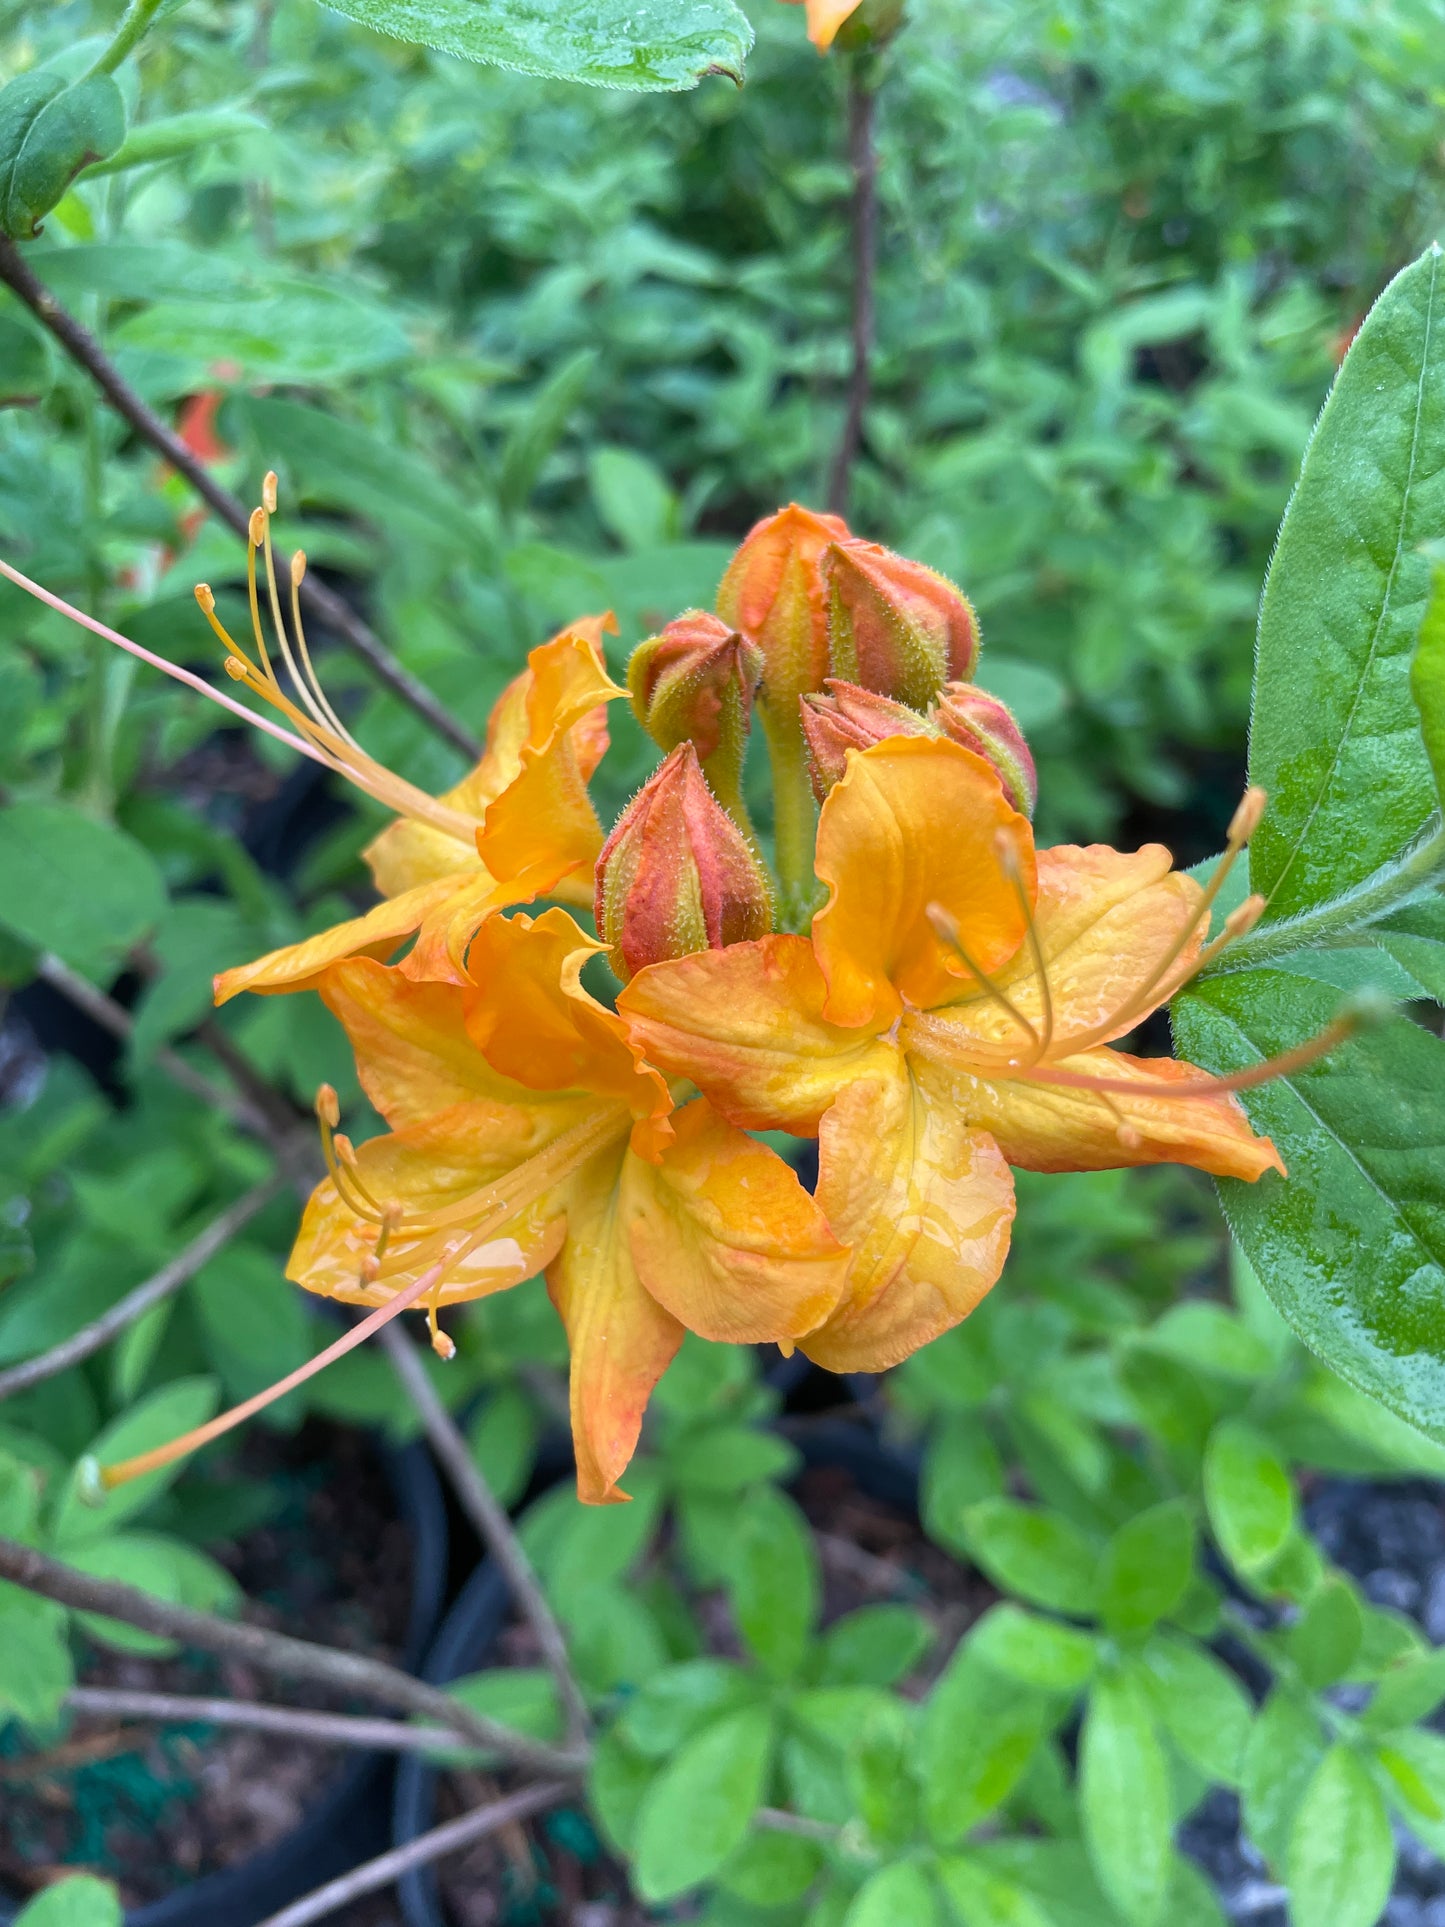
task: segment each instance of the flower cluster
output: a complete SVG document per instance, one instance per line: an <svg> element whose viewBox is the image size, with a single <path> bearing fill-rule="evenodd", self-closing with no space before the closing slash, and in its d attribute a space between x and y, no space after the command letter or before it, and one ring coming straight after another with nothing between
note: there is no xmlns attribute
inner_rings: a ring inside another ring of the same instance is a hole
<svg viewBox="0 0 1445 1927"><path fill-rule="evenodd" d="M637 648L623 688L604 666L605 618L586 618L538 648L495 705L481 762L457 787L434 799L381 768L356 744L315 680L293 584L288 634L271 549L272 478L251 526L252 645L236 643L197 590L233 675L288 720L294 742L396 813L366 853L382 902L370 912L217 978L216 998L314 988L348 1032L363 1087L389 1129L360 1147L341 1134L334 1092L317 1100L328 1174L308 1203L287 1274L305 1289L375 1308L364 1328L413 1305L426 1311L437 1350L451 1354L438 1314L541 1273L570 1341L572 1418L581 1497L615 1501L652 1389L689 1330L710 1341L773 1342L837 1371L883 1370L966 1317L1002 1273L1016 1204L1011 1170L1072 1171L1173 1161L1248 1181L1284 1168L1232 1094L1271 1067L1223 1080L1112 1048L1261 913L1247 898L1210 941L1212 908L1264 805L1248 793L1208 887L1176 872L1165 848L1036 847L1030 820L1037 788L1033 758L1007 707L975 684L980 627L965 597L939 574L852 534L840 520L790 505L752 529L722 579L715 612L689 611ZM608 744L607 704L627 697L666 758L605 837L586 786ZM744 760L755 719L768 748L773 790L771 859L744 806ZM819 1180L811 1193L761 1132L818 1138ZM293 694L285 693L261 628L258 571Z"/></svg>

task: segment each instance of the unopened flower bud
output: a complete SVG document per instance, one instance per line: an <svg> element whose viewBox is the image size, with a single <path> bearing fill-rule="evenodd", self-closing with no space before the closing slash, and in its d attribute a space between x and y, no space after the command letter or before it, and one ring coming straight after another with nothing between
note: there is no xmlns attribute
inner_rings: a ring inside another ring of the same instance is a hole
<svg viewBox="0 0 1445 1927"><path fill-rule="evenodd" d="M764 936L772 927L771 895L763 866L744 835L711 793L691 741L679 744L626 808L605 843L596 867L596 923L603 940L611 946L613 966L624 980L649 964Z"/></svg>
<svg viewBox="0 0 1445 1927"><path fill-rule="evenodd" d="M829 544L850 539L845 522L833 515L818 515L793 503L757 524L739 547L720 584L716 603L720 617L760 649L763 659L762 682L757 698L767 720L795 728L799 696L821 688L829 669L827 600L819 563Z"/></svg>
<svg viewBox="0 0 1445 1927"><path fill-rule="evenodd" d="M951 681L944 688L930 712L930 720L951 740L983 757L996 771L1012 806L1031 818L1037 798L1037 777L1033 757L1013 714L1002 701L973 684Z"/></svg>
<svg viewBox="0 0 1445 1927"><path fill-rule="evenodd" d="M876 743L898 735L937 737L941 732L934 723L902 703L837 678L827 680L828 695L808 694L801 698L801 715L812 786L820 804L845 773L849 749L864 750Z"/></svg>
<svg viewBox="0 0 1445 1927"><path fill-rule="evenodd" d="M762 651L713 614L693 610L677 618L635 650L628 667L628 683L637 720L665 753L690 739L718 799L736 815L740 804L740 783L755 690L762 673Z"/></svg>
<svg viewBox="0 0 1445 1927"><path fill-rule="evenodd" d="M946 578L877 544L853 540L831 544L820 559L827 590L831 673L922 710L949 681L967 682L975 671L980 643L977 619L970 603Z"/></svg>

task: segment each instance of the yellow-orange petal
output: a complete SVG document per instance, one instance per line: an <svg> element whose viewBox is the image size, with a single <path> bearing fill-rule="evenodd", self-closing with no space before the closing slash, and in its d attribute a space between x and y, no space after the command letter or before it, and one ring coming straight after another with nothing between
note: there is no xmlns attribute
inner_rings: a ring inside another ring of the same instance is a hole
<svg viewBox="0 0 1445 1927"><path fill-rule="evenodd" d="M858 8L862 0L806 0L807 9L808 37L820 52L826 52L831 46L840 28Z"/></svg>
<svg viewBox="0 0 1445 1927"><path fill-rule="evenodd" d="M1009 805L996 773L983 759L947 740L896 737L848 756L848 772L830 793L819 817L815 867L831 896L813 922L813 942L828 989L826 1016L837 1025L888 1024L906 1004L925 1008L958 994L958 960L933 930L927 907L937 901L957 919L963 946L983 971L992 972L1014 955L1025 937L1026 922L1018 891L1001 864L1000 841L1012 852L1023 889L1032 900L1036 887L1033 841L1028 820Z"/></svg>
<svg viewBox="0 0 1445 1927"><path fill-rule="evenodd" d="M821 1123L818 1198L836 1234L853 1248L842 1302L822 1327L802 1340L800 1349L831 1372L878 1371L893 1365L966 1317L998 1279L1008 1251L1015 1208L1013 1180L997 1144L950 1105L938 1103L903 1069L890 1078L863 1078L850 1085Z"/></svg>
<svg viewBox="0 0 1445 1927"><path fill-rule="evenodd" d="M1186 1164L1213 1174L1253 1181L1272 1169L1283 1174L1285 1168L1271 1140L1255 1135L1239 1101L1230 1094L1181 1097L1094 1092L1015 1078L980 1077L940 1056L936 1033L925 1044L931 1062L925 1065L913 1058L922 1079L942 1102L951 1101L970 1121L993 1134L1011 1165L1043 1172L1081 1171L1167 1163ZM1196 1082L1207 1075L1187 1063L1168 1058L1143 1059L1100 1046L1051 1063L1051 1068L1110 1079L1138 1080L1145 1085Z"/></svg>
<svg viewBox="0 0 1445 1927"><path fill-rule="evenodd" d="M547 1288L566 1330L570 1353L570 1409L580 1497L584 1503L603 1504L627 1500L618 1484L635 1450L645 1406L653 1388L683 1341L684 1327L642 1285L635 1270L625 1221L618 1208L620 1156L612 1152L594 1159L567 1186L567 1236L547 1270Z"/></svg>
<svg viewBox="0 0 1445 1927"><path fill-rule="evenodd" d="M675 1113L676 1138L656 1165L629 1156L624 1165L619 1201L637 1274L654 1298L694 1333L716 1342L794 1341L820 1324L837 1304L848 1260L819 1206L788 1165L771 1150L721 1118L702 1097Z"/></svg>
<svg viewBox="0 0 1445 1927"><path fill-rule="evenodd" d="M254 961L219 974L214 981L215 1001L219 1006L244 990L269 995L313 987L322 970L344 958L358 956L386 959L419 928L426 916L446 903L470 878L447 877L421 886L378 905L361 917L347 920L298 943L278 949Z"/></svg>
<svg viewBox="0 0 1445 1927"><path fill-rule="evenodd" d="M562 1115L558 1130L574 1120L555 1100L518 1084L497 1071L477 1049L466 1028L467 991L461 986L413 981L400 970L363 958L334 964L317 982L322 999L346 1030L364 1090L377 1111L393 1126L419 1124L454 1107L480 1101L531 1115ZM528 1155L529 1130L520 1126L504 1130L503 1143L518 1143L518 1157ZM479 1141L472 1153L476 1168L493 1169L494 1149ZM545 1130L530 1146L534 1150L552 1134Z"/></svg>
<svg viewBox="0 0 1445 1927"><path fill-rule="evenodd" d="M1173 870L1169 850L1155 843L1128 854L1103 846L1059 846L1037 852L1036 935L1045 961L1054 1014L1053 1056L1062 1055L1071 1036L1101 1043L1126 1033L1170 997L1192 968L1203 938L1196 927L1160 983L1133 1008L1134 1000L1195 917L1203 892L1193 879ZM1027 1052L1028 1040L1019 1023L963 977L943 1018L957 1038L965 1029L976 1038L981 1064ZM1026 944L993 977L1017 1010L1042 1034L1045 1004L1031 948ZM907 1018L909 1028L926 1029L927 1020Z"/></svg>
<svg viewBox="0 0 1445 1927"><path fill-rule="evenodd" d="M673 1135L667 1119L672 1100L662 1075L645 1063L621 1018L591 997L580 983L582 968L606 947L587 936L564 910L552 909L539 916L492 917L478 931L469 951L468 1034L495 1069L537 1091L581 1090L625 1104L636 1120L633 1145L643 1155L656 1156Z"/></svg>
<svg viewBox="0 0 1445 1927"><path fill-rule="evenodd" d="M780 1128L810 1135L841 1089L859 1075L890 1075L899 1058L894 1047L868 1028L843 1029L823 1016L827 989L809 941L801 936L775 935L650 966L637 974L618 997L618 1010L647 1059L669 1074L690 1079L730 1121L746 1129Z"/></svg>

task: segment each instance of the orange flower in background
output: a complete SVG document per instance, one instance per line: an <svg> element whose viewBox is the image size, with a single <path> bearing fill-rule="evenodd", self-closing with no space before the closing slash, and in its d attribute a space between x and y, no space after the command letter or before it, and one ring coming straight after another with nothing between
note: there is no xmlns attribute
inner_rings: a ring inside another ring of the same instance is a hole
<svg viewBox="0 0 1445 1927"><path fill-rule="evenodd" d="M808 936L777 935L652 966L635 976L618 1001L636 1043L663 1071L688 1077L737 1126L820 1136L819 1201L836 1236L851 1249L847 1284L836 1311L799 1344L831 1371L884 1370L965 1317L999 1277L1008 1248L1015 1201L1009 1166L1052 1172L1175 1161L1246 1180L1283 1168L1271 1143L1256 1136L1233 1096L1175 1059L1143 1060L1104 1048L1164 1002L1197 965L1207 902L1158 845L1127 855L1102 846L1035 851L1027 819L1009 806L996 775L982 759L952 742L900 736L849 754L847 775L830 791L819 822L816 871L830 893Z"/></svg>
<svg viewBox="0 0 1445 1927"><path fill-rule="evenodd" d="M444 979L460 972L459 943L492 910L550 893L582 906L592 900L592 869L604 837L586 786L608 745L605 705L628 694L606 674L600 638L617 625L610 615L585 617L529 654L527 669L507 686L493 707L482 759L460 783L436 798L419 790L366 756L328 703L311 667L297 597L305 556L292 567L292 635L288 635L276 592L269 526L275 479L268 476L268 507L255 511L248 550L255 656L237 645L218 622L209 589L197 589L202 608L226 649L230 673L293 722L323 762L398 815L363 853L385 901L368 913L219 975L214 982L218 1005L245 990L269 994L311 987L325 966L351 954L388 958L410 937L421 933L404 966L411 975ZM272 664L261 625L256 576L257 555L264 557L274 630L300 703L285 696Z"/></svg>
<svg viewBox="0 0 1445 1927"><path fill-rule="evenodd" d="M821 52L828 51L840 28L857 9L862 0L787 0L788 4L806 4L808 37Z"/></svg>
<svg viewBox="0 0 1445 1927"><path fill-rule="evenodd" d="M287 1271L304 1288L352 1302L381 1306L440 1266L428 1309L503 1290L541 1270L570 1342L572 1420L581 1498L599 1504L626 1497L616 1486L634 1450L646 1401L688 1329L717 1341L792 1343L828 1317L842 1292L847 1257L789 1165L696 1097L675 1110L666 1082L641 1060L620 1019L581 988L581 968L599 949L560 908L538 917L491 918L477 930L464 983L421 982L365 958L335 964L319 978L320 994L348 1031L365 1091L392 1129L358 1148L327 1130L331 1175L311 1196Z"/></svg>

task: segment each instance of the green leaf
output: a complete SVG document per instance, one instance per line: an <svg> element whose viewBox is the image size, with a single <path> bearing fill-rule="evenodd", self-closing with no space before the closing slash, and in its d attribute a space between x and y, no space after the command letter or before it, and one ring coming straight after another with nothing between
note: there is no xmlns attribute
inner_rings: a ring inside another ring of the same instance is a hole
<svg viewBox="0 0 1445 1927"><path fill-rule="evenodd" d="M930 1624L914 1609L894 1603L861 1607L835 1622L823 1639L818 1678L820 1684L853 1684L889 1686L913 1671L936 1637Z"/></svg>
<svg viewBox="0 0 1445 1927"><path fill-rule="evenodd" d="M122 1927L122 1912L117 1891L112 1884L89 1875L77 1875L61 1879L30 1901L14 1918L14 1927Z"/></svg>
<svg viewBox="0 0 1445 1927"><path fill-rule="evenodd" d="M1093 1611L1098 1595L1096 1549L1063 1515L1000 1498L985 1500L969 1508L964 1520L967 1546L973 1558L997 1586L1034 1604L1077 1615Z"/></svg>
<svg viewBox="0 0 1445 1927"><path fill-rule="evenodd" d="M600 1736L595 1746L587 1783L588 1805L608 1843L620 1854L632 1853L637 1820L643 1799L657 1772L654 1763L633 1751L615 1729Z"/></svg>
<svg viewBox="0 0 1445 1927"><path fill-rule="evenodd" d="M1340 1743L1330 1748L1306 1788L1291 1829L1286 1861L1292 1927L1374 1927L1390 1896L1395 1866L1395 1848L1389 1818L1382 1798L1360 1756Z"/></svg>
<svg viewBox="0 0 1445 1927"><path fill-rule="evenodd" d="M1117 1530L1104 1551L1100 1571L1100 1612L1112 1632L1124 1633L1146 1629L1172 1612L1186 1593L1194 1571L1194 1525L1191 1510L1183 1501L1175 1500L1144 1509Z"/></svg>
<svg viewBox="0 0 1445 1927"><path fill-rule="evenodd" d="M513 1505L523 1494L533 1471L540 1428L537 1407L520 1386L503 1384L491 1394L467 1432L468 1446L498 1500L505 1505Z"/></svg>
<svg viewBox="0 0 1445 1927"><path fill-rule="evenodd" d="M285 1279L278 1257L257 1245L239 1242L222 1250L201 1269L190 1287L190 1295L206 1344L208 1360L220 1375L229 1399L238 1402L264 1389L306 1362L315 1350L305 1295ZM298 1393L269 1408L269 1417L299 1416Z"/></svg>
<svg viewBox="0 0 1445 1927"><path fill-rule="evenodd" d="M0 923L38 948L50 950L92 978L106 981L129 949L157 924L166 908L165 888L152 858L135 840L71 807L57 804L16 803L0 811Z"/></svg>
<svg viewBox="0 0 1445 1927"><path fill-rule="evenodd" d="M93 1440L89 1456L104 1468L164 1444L203 1423L216 1412L219 1391L214 1378L177 1379L119 1417ZM76 1475L61 1497L51 1531L56 1547L65 1553L83 1541L98 1539L151 1502L184 1469L184 1459L134 1479L103 1496L96 1504L84 1498Z"/></svg>
<svg viewBox="0 0 1445 1927"><path fill-rule="evenodd" d="M785 1678L798 1671L815 1624L820 1603L820 1582L816 1549L809 1524L795 1503L778 1490L766 1486L753 1493L738 1521L727 1574L727 1587L735 1619L747 1647L774 1678Z"/></svg>
<svg viewBox="0 0 1445 1927"><path fill-rule="evenodd" d="M960 1927L1053 1927L1050 1914L1024 1887L963 1856L950 1856L939 1860L937 1870L939 1882Z"/></svg>
<svg viewBox="0 0 1445 1927"><path fill-rule="evenodd" d="M1271 803L1250 850L1251 886L1271 899L1265 916L1274 921L1335 896L1399 853L1421 831L1437 801L1408 686L1410 663L1429 585L1429 565L1419 545L1445 533L1445 294L1440 250L1433 247L1387 287L1356 336L1316 427L1280 535L1261 604L1249 776L1269 792Z"/></svg>
<svg viewBox="0 0 1445 1927"><path fill-rule="evenodd" d="M1369 929L1372 941L1405 967L1437 1003L1445 1004L1445 892L1407 905L1383 918Z"/></svg>
<svg viewBox="0 0 1445 1927"><path fill-rule="evenodd" d="M1428 1716L1445 1700L1445 1647L1426 1654L1405 1656L1394 1662L1381 1678L1363 1720L1372 1731L1382 1732L1409 1725Z"/></svg>
<svg viewBox="0 0 1445 1927"><path fill-rule="evenodd" d="M1223 1554L1238 1571L1247 1576L1257 1573L1281 1552L1294 1529L1294 1496L1288 1473L1266 1436L1241 1419L1221 1421L1210 1437L1204 1461L1204 1492L1210 1525Z"/></svg>
<svg viewBox="0 0 1445 1927"><path fill-rule="evenodd" d="M1436 1732L1416 1728L1396 1734L1376 1752L1377 1761L1388 1777L1388 1790L1409 1829L1439 1857L1445 1853L1445 1737Z"/></svg>
<svg viewBox="0 0 1445 1927"><path fill-rule="evenodd" d="M1040 1694L996 1673L969 1644L960 1647L926 1701L917 1745L925 1818L931 1836L938 1845L951 1844L1000 1805L1018 1783L1044 1730L1046 1702Z"/></svg>
<svg viewBox="0 0 1445 1927"><path fill-rule="evenodd" d="M1309 1068L1249 1093L1245 1101L1254 1126L1271 1135L1291 1174L1287 1182L1270 1173L1254 1185L1223 1179L1218 1188L1231 1226L1277 1306L1299 1337L1343 1377L1433 1438L1445 1437L1445 1043L1402 1019L1363 1033ZM1215 1073L1241 1069L1302 1041L1331 1020L1338 1002L1328 989L1276 971L1257 969L1194 986L1174 1007L1180 1053Z"/></svg>
<svg viewBox="0 0 1445 1927"><path fill-rule="evenodd" d="M721 1425L706 1427L680 1440L668 1453L667 1466L672 1482L690 1492L736 1493L762 1481L787 1478L799 1465L798 1451L785 1440L755 1427Z"/></svg>
<svg viewBox="0 0 1445 1927"><path fill-rule="evenodd" d="M934 1891L925 1871L913 1862L900 1861L882 1868L868 1879L855 1897L844 1918L844 1927L936 1927L938 1912Z"/></svg>
<svg viewBox="0 0 1445 1927"><path fill-rule="evenodd" d="M715 1721L722 1712L732 1712L755 1697L755 1687L738 1665L721 1659L701 1658L671 1666L646 1682L624 1707L616 1728L632 1749L648 1758L664 1758L677 1750L696 1730Z"/></svg>
<svg viewBox="0 0 1445 1927"><path fill-rule="evenodd" d="M126 126L125 105L119 86L110 74L88 74L44 103L30 121L9 169L8 190L0 220L6 233L17 239L28 239L38 232L41 219L59 202L74 179L91 164L113 155L123 142Z"/></svg>
<svg viewBox="0 0 1445 1927"><path fill-rule="evenodd" d="M118 151L90 168L90 178L187 156L198 149L214 150L226 141L251 134L266 134L268 125L256 116L233 109L221 108L182 112L130 128Z"/></svg>
<svg viewBox="0 0 1445 1927"><path fill-rule="evenodd" d="M498 468L497 493L503 508L514 511L525 505L546 461L561 438L588 385L596 364L596 354L584 349L562 364L535 393L527 410L513 428L502 451Z"/></svg>
<svg viewBox="0 0 1445 1927"><path fill-rule="evenodd" d="M773 1830L759 1830L750 1835L727 1862L718 1877L719 1885L732 1895L759 1907L777 1907L802 1898L813 1884L823 1862L820 1846L809 1840Z"/></svg>
<svg viewBox="0 0 1445 1927"><path fill-rule="evenodd" d="M1309 1598L1301 1615L1286 1636L1286 1650L1298 1668L1304 1683L1316 1691L1336 1683L1349 1672L1360 1649L1365 1626L1360 1602L1352 1586L1337 1574L1326 1580Z"/></svg>
<svg viewBox="0 0 1445 1927"><path fill-rule="evenodd" d="M1247 1746L1244 1764L1243 1809L1247 1832L1277 1875L1283 1869L1295 1814L1325 1752L1318 1718L1308 1700L1285 1688L1276 1686L1257 1717Z"/></svg>
<svg viewBox="0 0 1445 1927"><path fill-rule="evenodd" d="M1445 808L1445 566L1437 562L1433 568L1429 601L1421 625L1411 673L1411 690L1419 715L1421 732L1435 781L1437 798Z"/></svg>
<svg viewBox="0 0 1445 1927"><path fill-rule="evenodd" d="M45 71L28 71L15 76L0 91L0 229L9 234L9 214L16 166L29 135L42 112L64 89L64 81L56 74Z"/></svg>
<svg viewBox="0 0 1445 1927"><path fill-rule="evenodd" d="M126 1584L168 1602L208 1612L235 1612L242 1596L232 1576L199 1549L165 1535L143 1532L124 1532L68 1546L67 1561L93 1576ZM93 1637L121 1651L160 1656L176 1652L175 1642L104 1615L81 1613L77 1622Z"/></svg>
<svg viewBox="0 0 1445 1927"><path fill-rule="evenodd" d="M666 478L653 462L632 449L606 446L594 449L588 457L588 473L594 504L604 526L624 548L636 550L659 545L676 533L676 500Z"/></svg>
<svg viewBox="0 0 1445 1927"><path fill-rule="evenodd" d="M1079 1781L1084 1837L1099 1882L1131 1927L1152 1927L1160 1920L1171 1874L1172 1836L1169 1770L1146 1696L1130 1676L1117 1672L1100 1675L1091 1692L1081 1739Z"/></svg>
<svg viewBox="0 0 1445 1927"><path fill-rule="evenodd" d="M1137 1676L1151 1699L1157 1719L1188 1762L1213 1781L1231 1787L1239 1785L1253 1718L1251 1699L1233 1673L1207 1649L1179 1633L1160 1633L1145 1648Z"/></svg>
<svg viewBox="0 0 1445 1927"><path fill-rule="evenodd" d="M912 1770L916 1757L916 1708L896 1696L877 1694L849 1739L845 1773L854 1806L871 1840L880 1846L900 1848L916 1834L919 1804L917 1783Z"/></svg>
<svg viewBox="0 0 1445 1927"><path fill-rule="evenodd" d="M1089 1633L1034 1615L1005 1602L990 1608L968 1633L968 1645L993 1671L1041 1691L1071 1696L1082 1689L1093 1672L1097 1650L1095 1639Z"/></svg>
<svg viewBox="0 0 1445 1927"><path fill-rule="evenodd" d="M53 1725L74 1681L65 1611L55 1603L11 1585L0 1583L0 1713L14 1716L30 1727L44 1728Z"/></svg>
<svg viewBox="0 0 1445 1927"><path fill-rule="evenodd" d="M984 1500L1002 1495L1005 1479L998 1452L981 1418L973 1412L949 1412L929 1440L924 1466L920 1502L923 1521L929 1537L951 1552L966 1554L966 1517L969 1509ZM914 1358L926 1359L936 1347L928 1347Z"/></svg>
<svg viewBox="0 0 1445 1927"><path fill-rule="evenodd" d="M562 1718L553 1676L542 1668L505 1667L468 1675L449 1683L445 1690L475 1712L540 1740L558 1739L562 1730ZM426 1754L433 1761L465 1760L468 1752L463 1748Z"/></svg>
<svg viewBox="0 0 1445 1927"><path fill-rule="evenodd" d="M690 1739L650 1785L637 1815L634 1877L638 1893L649 1904L671 1899L712 1876L745 1838L752 1816L762 1801L772 1740L771 1716L765 1708L755 1706L724 1717Z"/></svg>
<svg viewBox="0 0 1445 1927"><path fill-rule="evenodd" d="M673 90L693 87L706 73L719 72L740 83L753 35L746 18L732 0L576 0L562 11L545 0L326 0L332 9L377 31L471 60L534 75L623 89Z"/></svg>

